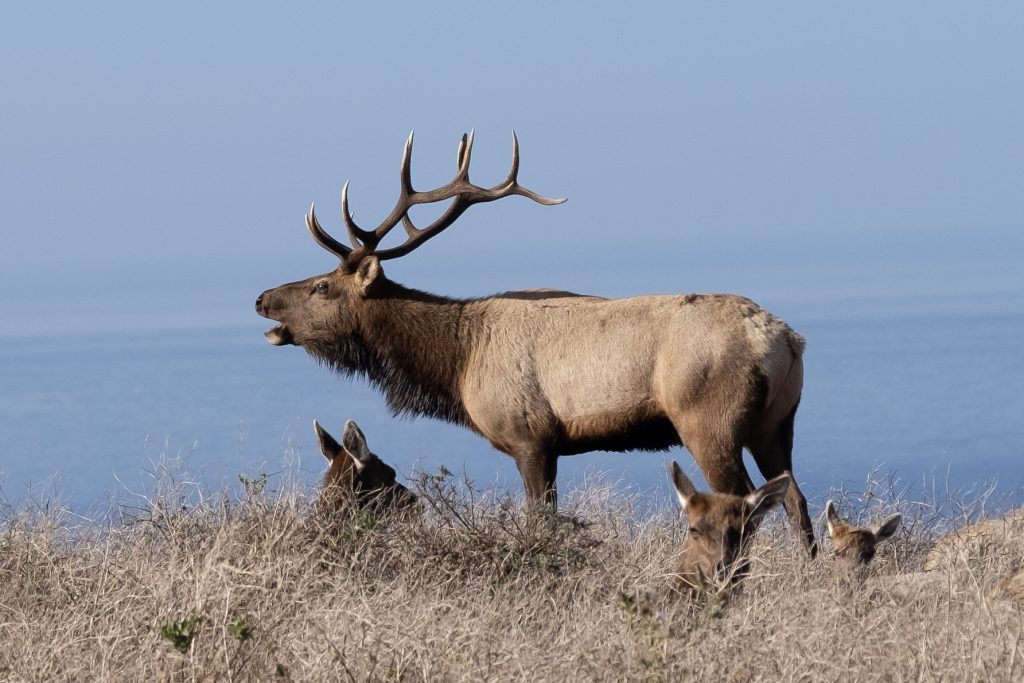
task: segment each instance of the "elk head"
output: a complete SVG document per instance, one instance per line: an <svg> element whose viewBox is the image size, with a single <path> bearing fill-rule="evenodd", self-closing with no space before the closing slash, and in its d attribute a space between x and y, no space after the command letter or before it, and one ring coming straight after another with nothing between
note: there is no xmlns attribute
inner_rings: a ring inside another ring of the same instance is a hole
<svg viewBox="0 0 1024 683"><path fill-rule="evenodd" d="M544 198L521 186L517 180L519 165L518 141L513 131L513 155L511 169L504 181L488 189L469 182L469 170L474 134L463 135L458 152L458 171L450 182L435 190L417 191L412 188L410 167L413 138L411 132L406 142L400 170L400 193L394 208L379 226L372 230L365 230L356 224L349 210L347 181L342 189L341 212L352 246L346 246L331 236L320 226L313 205L304 219L314 241L340 259L340 265L332 272L277 287L261 294L255 303L258 314L281 323L264 334L270 343L278 346L292 344L302 346L318 357L327 358L350 369L358 364L359 349L338 348L358 333L360 302L371 298L386 296L388 284L380 265L382 261L403 256L448 227L473 204L489 202L513 195L520 195L544 205L560 204L566 200ZM441 216L423 228L415 226L408 215L412 206L452 200ZM405 227L406 240L398 246L380 249L381 240L400 223Z"/></svg>
<svg viewBox="0 0 1024 683"><path fill-rule="evenodd" d="M314 419L314 428L321 451L328 461L329 465L323 481L321 501L336 509L353 500L360 508L375 503L385 508L407 508L416 504L417 497L404 486L396 481L396 471L370 451L364 435L354 421L348 421L344 429L342 443L338 442Z"/></svg>
<svg viewBox="0 0 1024 683"><path fill-rule="evenodd" d="M902 519L900 514L891 515L874 529L851 525L839 517L833 501L829 500L826 506L826 515L828 532L833 542L835 570L840 577L862 574L875 556L877 545L894 535L898 529Z"/></svg>
<svg viewBox="0 0 1024 683"><path fill-rule="evenodd" d="M684 547L677 577L680 589L693 589L719 583L731 583L743 577L749 568L745 556L750 542L764 514L782 501L791 484L790 474L785 474L771 480L747 496L719 493L702 493L697 490L674 460L670 465L670 475L681 505L686 516L689 531Z"/></svg>

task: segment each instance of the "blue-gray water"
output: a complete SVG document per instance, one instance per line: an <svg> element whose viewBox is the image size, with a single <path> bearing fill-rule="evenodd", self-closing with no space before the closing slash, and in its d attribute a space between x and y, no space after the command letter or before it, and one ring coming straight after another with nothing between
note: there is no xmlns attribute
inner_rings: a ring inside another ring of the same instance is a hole
<svg viewBox="0 0 1024 683"><path fill-rule="evenodd" d="M82 509L153 488L147 471L162 454L185 457L185 468L214 488L243 474L275 473L294 460L311 485L323 468L310 425L315 417L330 429L339 430L346 419L356 419L364 429L372 448L406 475L415 468L434 470L441 464L484 485L520 491L513 462L467 430L425 419L395 420L387 414L382 397L362 381L334 376L296 348L272 348L263 340L261 319L249 327L26 337L0 340L0 485L8 501L56 494ZM820 502L831 485L861 486L872 467L920 487L925 480L962 489L996 478L1000 489L1020 498L1024 449L1024 310L1018 297L978 308L970 300L887 311L869 306L854 315L822 305L784 314L808 340L805 389L797 423L795 470L810 500ZM657 497L668 494L664 463L674 456L695 472L690 456L679 449L668 454L590 454L561 459L559 480L564 488L593 471Z"/></svg>

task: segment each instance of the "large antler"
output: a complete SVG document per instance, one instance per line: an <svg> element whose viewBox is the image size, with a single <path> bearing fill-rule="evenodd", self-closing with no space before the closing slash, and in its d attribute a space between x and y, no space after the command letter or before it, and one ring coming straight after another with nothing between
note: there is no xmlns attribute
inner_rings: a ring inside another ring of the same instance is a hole
<svg viewBox="0 0 1024 683"><path fill-rule="evenodd" d="M317 243L352 265L371 253L383 261L405 255L427 240L450 226L467 209L474 204L488 202L512 195L521 195L543 205L556 205L565 202L565 198L545 198L518 184L519 154L518 139L513 130L513 157L510 171L504 182L486 189L473 184L468 178L474 135L473 131L463 136L458 149L458 171L453 180L441 187L431 191L419 192L412 189L410 168L413 137L411 132L406 142L401 164L400 176L401 188L395 207L379 226L371 231L360 228L354 221L348 208L348 181L342 189L342 216L354 249L342 244L328 234L318 223L313 205L306 217L307 226ZM414 225L408 215L411 206L448 200L454 200L440 217L429 225L421 228ZM407 241L396 247L378 250L379 243L401 221L407 233Z"/></svg>

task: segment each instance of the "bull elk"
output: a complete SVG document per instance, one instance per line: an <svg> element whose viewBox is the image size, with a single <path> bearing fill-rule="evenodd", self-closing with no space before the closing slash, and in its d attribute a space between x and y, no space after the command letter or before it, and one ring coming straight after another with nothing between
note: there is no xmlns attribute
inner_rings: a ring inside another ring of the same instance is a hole
<svg viewBox="0 0 1024 683"><path fill-rule="evenodd" d="M470 183L469 170L474 137L470 132L459 144L456 177L436 190L418 191L412 187L410 164L413 136L408 137L401 162L399 199L387 217L373 231L357 226L349 210L347 182L342 190L341 213L352 247L343 244L323 230L311 206L305 224L316 242L341 260L336 270L266 291L255 301L258 314L280 323L264 335L272 345L299 345L319 361L344 374L365 376L382 391L393 415L426 415L467 427L516 460L529 502L556 505L557 457L597 450L662 450L685 443L714 491L744 496L755 490L741 457L747 447L767 480L791 472L794 420L803 384L803 339L786 324L744 297L712 293L608 299L549 290L517 291L462 301L407 288L386 278L381 262L406 255L453 224L470 206L518 194L546 206L565 201L541 197L518 183L519 149L514 132L511 170L504 181L488 189ZM787 513L813 555L816 548L805 499L794 482L784 500ZM408 215L413 206L451 200L437 220L418 228ZM401 222L406 241L389 249L379 246L386 235Z"/></svg>

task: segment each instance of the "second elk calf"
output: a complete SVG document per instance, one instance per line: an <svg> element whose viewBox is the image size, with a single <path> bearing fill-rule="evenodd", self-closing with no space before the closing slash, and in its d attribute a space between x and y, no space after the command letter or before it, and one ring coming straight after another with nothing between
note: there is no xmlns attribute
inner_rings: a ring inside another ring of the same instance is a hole
<svg viewBox="0 0 1024 683"><path fill-rule="evenodd" d="M373 506L383 509L407 509L415 506L418 497L397 481L395 470L370 451L363 433L357 425L351 420L346 423L341 444L339 443L314 419L314 428L321 451L330 464L324 478L319 502L329 510L337 510L347 505L355 504L359 508Z"/></svg>
<svg viewBox="0 0 1024 683"><path fill-rule="evenodd" d="M833 502L829 500L826 506L827 529L833 544L835 569L838 576L847 577L863 573L876 554L877 545L893 536L898 529L902 519L900 514L891 515L876 527L870 528L852 525L840 518Z"/></svg>
<svg viewBox="0 0 1024 683"><path fill-rule="evenodd" d="M733 584L747 574L749 563L746 557L750 542L765 513L783 501L791 485L791 477L787 474L776 477L746 496L723 493L707 493L699 492L674 460L670 466L670 475L679 500L687 519L688 533L679 567L676 574L677 589L684 591Z"/></svg>

